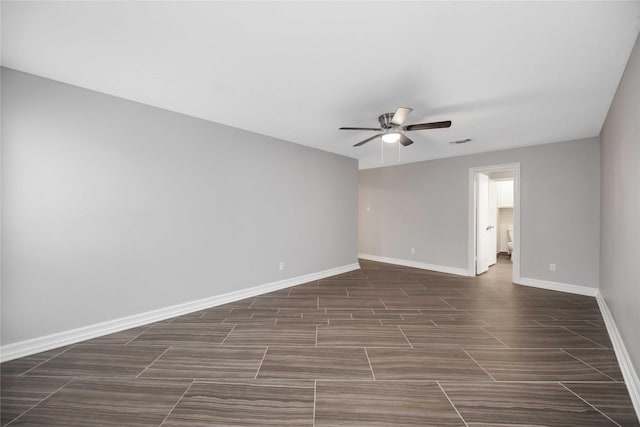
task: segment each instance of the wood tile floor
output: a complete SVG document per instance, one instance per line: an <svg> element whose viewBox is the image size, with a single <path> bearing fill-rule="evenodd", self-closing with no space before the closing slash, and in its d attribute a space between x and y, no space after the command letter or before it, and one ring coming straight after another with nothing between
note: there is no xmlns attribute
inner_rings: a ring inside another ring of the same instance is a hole
<svg viewBox="0 0 640 427"><path fill-rule="evenodd" d="M1 420L3 426L477 426L639 426L595 299L510 284L511 262L503 259L486 274L476 278L466 278L361 260L361 270L313 282L4 363L1 367Z"/></svg>

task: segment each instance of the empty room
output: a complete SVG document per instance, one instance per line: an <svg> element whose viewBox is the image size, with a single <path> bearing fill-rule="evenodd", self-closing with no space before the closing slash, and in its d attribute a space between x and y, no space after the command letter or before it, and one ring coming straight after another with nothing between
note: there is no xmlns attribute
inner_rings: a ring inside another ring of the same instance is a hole
<svg viewBox="0 0 640 427"><path fill-rule="evenodd" d="M1 46L0 91L1 134L0 416L1 426L463 426L638 426L640 411L640 225L640 1L529 2L525 1L0 1Z"/></svg>

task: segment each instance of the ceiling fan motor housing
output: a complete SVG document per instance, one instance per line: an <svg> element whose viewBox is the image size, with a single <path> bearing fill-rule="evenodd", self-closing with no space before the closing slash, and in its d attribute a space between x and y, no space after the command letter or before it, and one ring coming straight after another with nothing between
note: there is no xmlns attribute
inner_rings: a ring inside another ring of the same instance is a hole
<svg viewBox="0 0 640 427"><path fill-rule="evenodd" d="M395 113L387 113L379 116L378 120L382 129L390 129L396 126L391 123L391 122Z"/></svg>

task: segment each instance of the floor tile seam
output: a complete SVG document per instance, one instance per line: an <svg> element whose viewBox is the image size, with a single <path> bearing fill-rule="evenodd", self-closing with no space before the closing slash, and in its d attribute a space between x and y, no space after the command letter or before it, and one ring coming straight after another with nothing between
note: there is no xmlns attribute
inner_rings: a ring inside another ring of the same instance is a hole
<svg viewBox="0 0 640 427"><path fill-rule="evenodd" d="M18 375L18 376L22 376L21 377L25 375L29 372L40 366L45 363L61 355L75 347L76 347L77 343L70 346L62 351L43 361L37 364L31 368Z"/></svg>
<svg viewBox="0 0 640 427"><path fill-rule="evenodd" d="M158 356L148 365L140 372L135 376L135 378L139 378L147 369L155 363L164 355L175 346L171 345L166 349Z"/></svg>
<svg viewBox="0 0 640 427"><path fill-rule="evenodd" d="M133 380L163 381L176 382L188 382L192 381L201 382L205 381L212 382L216 382L217 380L224 381L246 381L255 380L254 376L240 377L225 377L223 376L218 378L214 377L205 377L183 376L159 376L153 375L151 376L146 376L141 378L120 376L116 377L77 377L78 380L87 380L98 381L103 380L110 381Z"/></svg>
<svg viewBox="0 0 640 427"><path fill-rule="evenodd" d="M568 325L570 326L562 325L542 325L538 326L529 326L529 328L550 329L564 329L569 331L570 332L577 333L566 328L576 328L581 329L579 328L587 329L586 327L582 326L578 326ZM516 326L516 328L525 328L528 326ZM566 322L566 320L558 320L558 322ZM500 328L500 326L495 326L496 328ZM510 327L506 327L503 329L507 329ZM594 329L591 327L587 328L590 329ZM604 328L600 328L598 329L603 329L604 331Z"/></svg>
<svg viewBox="0 0 640 427"><path fill-rule="evenodd" d="M73 380L108 381L140 380L143 381L171 381L175 382L184 381L191 381L211 383L224 383L228 384L245 383L256 380L301 381L342 381L346 382L359 381L375 381L372 379L357 378L355 379L331 378L310 378L306 377L286 378L264 378L260 379L253 376L241 377L197 377L189 376L182 377L168 376L151 376L142 378L138 378L131 376L111 376L107 377L93 376L77 376L70 379L69 382ZM448 379L444 378L440 379L382 379L376 378L375 382L409 382L432 383L438 381L455 383L457 384L466 383L527 384L557 384L559 380L484 380ZM578 380L563 380L562 382L566 384L615 385L624 385L623 382L616 381ZM40 377L43 378L57 378L55 377Z"/></svg>
<svg viewBox="0 0 640 427"><path fill-rule="evenodd" d="M613 381L617 381L617 380L603 372L589 363L574 355L562 348L559 349L559 350L582 363L588 366Z"/></svg>
<svg viewBox="0 0 640 427"><path fill-rule="evenodd" d="M439 297L439 299L441 299L444 303L450 307L455 310L459 310L458 309L444 299L444 297Z"/></svg>
<svg viewBox="0 0 640 427"><path fill-rule="evenodd" d="M578 333L572 330L567 327L562 326L561 328L571 333L581 337L591 342L592 342L598 346L597 348L609 348L611 347L606 347L589 338Z"/></svg>
<svg viewBox="0 0 640 427"><path fill-rule="evenodd" d="M316 427L315 426L316 410L316 404L317 386L317 382L318 381L314 380L314 390L313 403L313 407L312 426Z"/></svg>
<svg viewBox="0 0 640 427"><path fill-rule="evenodd" d="M397 327L400 331L405 339L408 343L413 350L415 348L404 332L400 326L401 325L396 325Z"/></svg>
<svg viewBox="0 0 640 427"><path fill-rule="evenodd" d="M450 404L456 412L457 414L464 424L464 425L468 427L468 424L459 411L442 386L439 381L436 381L436 383L449 402Z"/></svg>
<svg viewBox="0 0 640 427"><path fill-rule="evenodd" d="M261 368L264 361L267 353L269 349L269 346L266 346L266 347L259 365L255 375L253 379L257 379Z"/></svg>
<svg viewBox="0 0 640 427"><path fill-rule="evenodd" d="M315 381L322 382L352 383L409 383L430 384L434 384L440 380L433 379L427 380L421 380L419 379L415 380L393 379L376 379L350 378L316 378ZM459 381L452 381L455 383L459 383ZM300 379L295 380L303 380L304 378Z"/></svg>
<svg viewBox="0 0 640 427"><path fill-rule="evenodd" d="M454 290L461 295L461 296L465 298L469 298L470 297L459 290L457 289Z"/></svg>
<svg viewBox="0 0 640 427"><path fill-rule="evenodd" d="M495 382L497 381L494 376L477 361L472 355L468 353L466 349L462 348L460 349L474 362Z"/></svg>
<svg viewBox="0 0 640 427"><path fill-rule="evenodd" d="M51 379L68 379L82 381L86 380L91 381L107 381L139 380L144 380L148 378L139 378L133 375L117 374L107 375L85 374L74 374L73 376L69 376L51 375L52 376L41 375L26 377L24 378ZM151 379L184 380L190 380L194 377L152 377Z"/></svg>
<svg viewBox="0 0 640 427"><path fill-rule="evenodd" d="M367 348L386 349L400 349L409 350L414 349L418 350L433 349L459 349L463 347L458 344L431 344L433 343L425 344L418 344L413 347L408 347L396 345L367 345ZM484 346L464 346L467 348L477 350L508 350L500 347ZM330 344L326 345L320 344L318 348L328 347L343 348L362 348L362 345L338 345ZM307 345L299 345L295 347L306 347L313 348L313 346Z"/></svg>
<svg viewBox="0 0 640 427"><path fill-rule="evenodd" d="M150 329L154 326L152 323L151 325L147 325L147 327L142 331L134 337L132 338L124 344L125 346L130 344L132 342ZM173 322L174 319L173 319L169 322Z"/></svg>
<svg viewBox="0 0 640 427"><path fill-rule="evenodd" d="M559 350L563 349L572 350L612 350L607 348L585 347L526 347L516 347L502 348L487 346L471 346L475 349L478 348L498 350L507 351L512 351L519 350L517 351L526 350L530 351L535 350Z"/></svg>
<svg viewBox="0 0 640 427"><path fill-rule="evenodd" d="M600 329L603 331L606 329L601 326L595 325L585 320L572 320L575 322L579 322L590 323L588 324L573 324L575 325L558 324L546 325L537 319L533 320L538 323L540 327L551 328L571 328L569 327L590 329L595 328ZM570 320L542 320L548 322L552 321L560 323L570 322Z"/></svg>
<svg viewBox="0 0 640 427"><path fill-rule="evenodd" d="M56 393L68 385L77 378L74 378L76 377L70 379L64 384L52 392L50 393L39 401L31 406L4 426L5 427L10 425L33 409L37 406L41 404L54 394Z"/></svg>
<svg viewBox="0 0 640 427"><path fill-rule="evenodd" d="M159 427L163 425L178 405L179 403L184 397L190 389L195 382L195 380L192 380L181 395L173 406L168 412L162 421L158 426Z"/></svg>
<svg viewBox="0 0 640 427"><path fill-rule="evenodd" d="M622 384L621 382L613 381L584 380L562 380L561 383L574 384ZM560 382L557 380L497 380L496 383L555 383L553 384Z"/></svg>
<svg viewBox="0 0 640 427"><path fill-rule="evenodd" d="M216 384L223 385L244 385L254 387L286 388L293 389L299 389L304 390L311 389L311 386L303 386L291 384L292 385L280 384L263 384L252 382L250 378L243 381L243 379L238 379L238 381L233 381L229 379L222 379L218 380L214 379L208 379L194 379L192 384L199 384L210 385ZM314 380L308 379L293 379L292 381L306 381L310 382Z"/></svg>
<svg viewBox="0 0 640 427"><path fill-rule="evenodd" d="M234 327L240 325L262 325L260 324L269 325L276 325L278 318L270 319L256 319L253 322L252 319L229 319L229 322L226 318L221 322L213 325L220 326L230 326ZM239 320L243 323L238 323Z"/></svg>
<svg viewBox="0 0 640 427"><path fill-rule="evenodd" d="M561 386L578 398L592 408L619 427L623 427L621 425L609 417L609 416L599 409L583 398L575 392L566 386L561 382L558 382Z"/></svg>
<svg viewBox="0 0 640 427"><path fill-rule="evenodd" d="M0 376L0 385L1 387L3 381L14 379L55 379L66 380L70 378L72 379L76 376L54 375L48 375L38 374L36 375L30 375L26 376L16 375L4 375ZM0 387L0 392L3 389Z"/></svg>
<svg viewBox="0 0 640 427"><path fill-rule="evenodd" d="M446 379L364 379L358 378L354 379L344 378L316 378L312 380L323 382L372 382L380 383L384 382L419 383L432 383L441 382L447 384L480 384L482 385L493 384L558 384L559 380L499 380L495 381L474 379L469 381L466 380ZM619 385L619 382L605 381L570 381L561 381L566 384L583 384L600 385L604 384L611 385ZM279 380L294 381L310 381L313 379L307 378L287 378ZM198 382L220 382L213 379L198 379ZM229 382L231 379L220 379ZM242 382L242 379L238 379L238 382Z"/></svg>
<svg viewBox="0 0 640 427"><path fill-rule="evenodd" d="M218 346L218 347L222 347L225 342L234 330L238 325L239 324L234 324L234 325L222 341Z"/></svg>
<svg viewBox="0 0 640 427"><path fill-rule="evenodd" d="M572 301L571 298L565 297L561 297L560 300L576 306L577 307L569 307L573 309L576 308L589 308L590 303L581 303ZM595 297L590 297L588 298L593 298L595 302Z"/></svg>
<svg viewBox="0 0 640 427"><path fill-rule="evenodd" d="M344 378L343 376L325 376L312 377L306 376L277 378L279 377L268 377L258 379L264 381L268 380L277 381L306 381L355 383L380 383L384 382L389 383L409 383L432 384L438 381L444 381L459 384L465 384L464 380L451 380L444 378L422 379L404 379L400 378L396 379L392 378L384 379L380 379L376 378L375 380L369 375L366 377ZM250 384L246 381L255 380L252 378L223 378L218 379L214 378L195 378L197 383L214 383L237 384ZM152 378L155 380L192 380L193 378L166 378ZM305 386L281 385L282 387L311 388ZM493 383L491 380L481 381L487 384ZM264 386L276 386L269 384L260 384ZM548 383L556 383L554 382L545 382ZM478 379L474 381L480 382Z"/></svg>
<svg viewBox="0 0 640 427"><path fill-rule="evenodd" d="M480 329L481 329L487 333L507 348L505 349L510 349L512 348L495 335L488 330L487 331L487 327L480 327Z"/></svg>
<svg viewBox="0 0 640 427"><path fill-rule="evenodd" d="M308 349L317 348L313 344L294 344L288 343L284 344L272 343L255 343L253 344L237 344L221 346L217 346L214 348L251 348L268 346L271 347L280 346L284 347L305 348L310 348ZM335 346L333 347L348 348L361 348L361 346L352 346L348 347L344 346ZM321 345L317 347L319 348L326 347L331 347L329 346L325 346ZM193 348L192 346L187 348Z"/></svg>
<svg viewBox="0 0 640 427"><path fill-rule="evenodd" d="M371 361L366 347L363 347L369 366L372 376L374 382L376 379L374 371L372 367Z"/></svg>

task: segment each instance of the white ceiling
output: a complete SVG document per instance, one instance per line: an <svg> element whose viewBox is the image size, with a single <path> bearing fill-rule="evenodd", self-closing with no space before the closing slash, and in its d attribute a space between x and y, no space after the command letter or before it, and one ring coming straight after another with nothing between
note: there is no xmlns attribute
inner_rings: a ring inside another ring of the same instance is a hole
<svg viewBox="0 0 640 427"><path fill-rule="evenodd" d="M376 126L378 115L404 105L415 108L406 123L453 120L452 128L408 133L416 143L401 150L401 159L408 162L573 139L598 135L640 27L640 2L237 2L6 2L2 2L2 64L11 68L171 110L360 159L360 168L380 167L380 140L353 149L353 144L373 134L359 131L337 131L340 126ZM397 147L386 146L385 165L397 160ZM448 141L472 137L466 145L451 145Z"/></svg>

